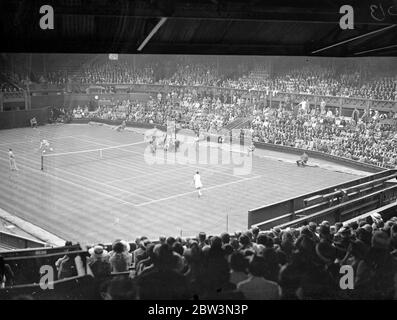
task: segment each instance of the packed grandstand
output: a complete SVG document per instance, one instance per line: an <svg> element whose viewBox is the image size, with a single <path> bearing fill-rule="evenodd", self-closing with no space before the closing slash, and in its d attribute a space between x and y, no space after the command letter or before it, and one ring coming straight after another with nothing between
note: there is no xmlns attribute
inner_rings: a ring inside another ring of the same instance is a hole
<svg viewBox="0 0 397 320"><path fill-rule="evenodd" d="M388 168L394 168L396 156L396 113L376 110L369 108L349 111L347 117L343 116L338 108L329 107L322 101L318 101L318 105L305 108L304 98L298 106L287 99L275 105L266 100L280 92L292 94L305 94L336 97L344 97L390 101L397 101L397 79L395 74L380 75L374 78L369 68L363 70L363 66L351 67L342 73L339 71L346 65L326 66L320 64L298 68L295 63L288 71L275 70L271 72L262 66L241 66L239 72L221 74L215 64L174 61L162 64L150 61L139 67L134 66L129 60L113 61L101 61L85 63L78 71L71 74L67 70L25 75L21 73L5 73L1 87L3 92L13 92L25 89L34 81L41 84L61 86L65 90L76 92L85 92L86 88L79 85L100 85L105 93L116 93L116 85L141 84L154 84L169 85L171 89L167 94L153 93L149 101L139 103L135 101L120 101L116 94L110 105L100 107L94 112L88 112L88 105L74 107L73 117L96 118L160 124L164 125L169 117L178 120L184 128L216 132L239 117L251 117L252 121L249 127L258 141L290 146L323 152ZM248 90L240 91L225 92L221 88ZM164 68L170 75L166 78ZM196 87L206 87L200 90Z"/></svg>
<svg viewBox="0 0 397 320"><path fill-rule="evenodd" d="M261 231L257 228L233 234L225 233L214 236L202 232L195 237L184 239L172 236L151 240L143 236L130 243L118 238L112 245L96 244L88 249L68 242L64 246L65 255L59 258L47 257L45 262L56 266L59 289L45 298L60 299L210 299L224 300L247 299L259 300L296 299L394 299L396 290L397 222L395 216L385 222L378 213L347 224L339 223L332 225L327 221L319 223L309 222L302 227ZM1 292L2 298L25 299L40 298L43 293L38 286L34 287L13 286L14 282L23 281L37 282L38 275L32 274L28 262L19 261L11 266L2 260L2 285L10 288ZM340 268L347 265L354 270L354 290L344 290L340 285ZM69 286L61 284L69 279ZM82 260L88 264L84 269Z"/></svg>
<svg viewBox="0 0 397 320"><path fill-rule="evenodd" d="M137 66L130 60L106 61L99 59L81 66L76 70L55 70L25 74L17 70L2 73L1 92L8 93L29 90L30 86L51 86L72 93L86 92L92 86L100 87L100 93L114 94L105 105L56 106L71 119L108 120L166 126L167 121L175 120L180 128L217 133L238 119L242 119L240 129L250 129L253 141L319 152L368 164L387 169L395 169L397 158L397 112L379 110L368 104L362 109L353 108L342 114L341 108L329 107L323 97L344 97L377 101L397 101L397 70L384 70L376 78L371 67L321 63L302 66L289 62L286 66L270 68L253 63L236 65L234 70L220 70L216 63L207 63L182 59L146 61ZM99 243L86 248L69 242L65 244L63 257L49 258L45 262L56 266L59 289L52 297L72 299L218 299L226 300L247 299L395 299L397 294L397 216L384 219L378 212L363 218L348 223L308 220L298 227L261 229L256 227L241 232L210 235L204 230L195 237L183 238L172 235L152 239L142 236L131 243L117 238L112 245ZM44 294L39 290L23 288L22 284L38 283L38 275L27 272L31 266L22 262L7 263L7 254L0 261L1 299L35 299ZM168 92L151 92L146 101L122 100L116 93L125 84L127 92L131 84L168 86ZM340 268L347 265L354 270L354 290L344 290L340 284ZM290 99L271 101L279 92L303 95L298 103ZM315 106L306 102L304 95L319 96Z"/></svg>

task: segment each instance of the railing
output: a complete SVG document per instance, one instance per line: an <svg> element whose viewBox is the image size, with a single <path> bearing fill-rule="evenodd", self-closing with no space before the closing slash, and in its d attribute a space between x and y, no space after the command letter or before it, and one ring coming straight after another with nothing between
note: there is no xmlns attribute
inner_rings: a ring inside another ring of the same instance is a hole
<svg viewBox="0 0 397 320"><path fill-rule="evenodd" d="M344 221L344 224L347 225L353 222L361 220L365 220L366 218L371 216L376 213L381 215L384 221L388 220L394 216L396 216L397 210L397 202L393 202L388 204L381 207L377 208L376 209L363 214L355 217L351 219Z"/></svg>
<svg viewBox="0 0 397 320"><path fill-rule="evenodd" d="M282 229L299 226L306 222L311 221L318 223L325 220L329 221L330 223L343 222L354 217L360 216L362 212L365 212L369 210L374 210L397 199L397 184L396 184L381 190L379 190L370 194L342 203L330 208L325 209L309 215L301 217L292 221L281 224L276 226Z"/></svg>
<svg viewBox="0 0 397 320"><path fill-rule="evenodd" d="M287 222L294 221L300 213L304 214L304 209L307 208L307 199L321 195L326 195L334 192L352 187L356 187L365 183L375 183L376 180L385 178L386 181L395 177L397 170L387 170L370 176L364 177L316 191L296 197L272 204L250 210L248 213L248 229L255 225L263 229L270 228ZM314 210L316 212L323 207L319 207Z"/></svg>
<svg viewBox="0 0 397 320"><path fill-rule="evenodd" d="M2 252L2 256L5 258L8 258L12 260L13 258L26 257L34 257L61 253L68 251L76 251L81 250L81 249L80 245L74 245L70 246L50 247L31 248L15 250L10 251Z"/></svg>
<svg viewBox="0 0 397 320"><path fill-rule="evenodd" d="M43 290L40 284L36 283L12 286L0 290L0 300L9 300L21 295L27 295L36 300L85 300L100 299L95 282L94 277L87 275L77 276L60 280L50 281L45 284L52 290Z"/></svg>
<svg viewBox="0 0 397 320"><path fill-rule="evenodd" d="M52 250L44 249L37 249L33 251L26 251L26 255L20 252L15 256L11 256L12 251L5 252L2 256L4 256L4 262L10 266L14 274L14 284L19 285L33 283L39 283L40 279L40 269L42 265L46 265L51 266L56 271L55 265L56 261L66 255L73 259L77 257L81 259L83 269L86 270L86 259L89 254L86 250L73 250L73 247L61 247L59 248L51 248ZM54 274L55 280L58 278ZM30 254L34 252L34 256Z"/></svg>
<svg viewBox="0 0 397 320"><path fill-rule="evenodd" d="M49 115L49 110L46 106L46 108L39 108L32 110L13 111L1 112L0 115L0 129L9 129L21 127L25 127L30 126L30 118L36 117L37 121L39 125L43 124L48 123Z"/></svg>
<svg viewBox="0 0 397 320"><path fill-rule="evenodd" d="M378 184L375 181L374 184L351 194L344 193L340 194L343 191L337 191L327 195L314 197L317 201L313 204L300 210L277 217L273 219L266 220L265 222L255 225L262 229L269 229L273 227L297 226L304 221L308 221L327 220L331 222L343 221L352 216L353 217L370 208L378 208L378 206L395 200L396 194L396 184L392 185ZM342 215L340 207L343 207L343 213ZM349 211L345 210L349 206ZM304 199L305 202L310 199Z"/></svg>
<svg viewBox="0 0 397 320"><path fill-rule="evenodd" d="M17 91L13 92L4 92L2 93L3 97L3 101L6 102L14 101L19 99L24 99L24 91Z"/></svg>
<svg viewBox="0 0 397 320"><path fill-rule="evenodd" d="M348 166L355 169L362 170L375 173L386 169L383 167L368 163L362 162L356 160L338 156L332 155L324 152L293 147L276 144L261 142L256 142L255 145L258 148L270 150L299 155L299 156L303 154L303 152L307 153L311 158L321 159L339 164Z"/></svg>

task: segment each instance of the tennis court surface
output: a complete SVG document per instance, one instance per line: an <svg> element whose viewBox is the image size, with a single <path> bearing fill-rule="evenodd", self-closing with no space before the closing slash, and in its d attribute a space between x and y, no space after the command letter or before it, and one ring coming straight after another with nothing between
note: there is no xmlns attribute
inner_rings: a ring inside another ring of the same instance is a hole
<svg viewBox="0 0 397 320"><path fill-rule="evenodd" d="M249 209L278 201L356 178L350 174L312 167L301 168L291 163L264 158L255 154L252 158L252 171L243 175L236 175L234 164L206 164L189 161L161 161L157 156L156 161L148 162L147 153L148 147L143 134L128 131L118 132L110 128L83 124L49 125L37 129L25 128L0 131L0 207L8 212L40 227L64 239L88 244L111 242L117 238L132 240L143 235L156 240L160 235L192 236L203 230L211 234L218 234L225 231L232 232L247 229L247 213ZM44 158L44 171L41 170L41 154L39 148L41 139L47 139L58 156ZM202 198L198 198L192 182L194 173L199 170L204 187ZM13 149L19 168L18 172L10 172L7 152L9 148Z"/></svg>

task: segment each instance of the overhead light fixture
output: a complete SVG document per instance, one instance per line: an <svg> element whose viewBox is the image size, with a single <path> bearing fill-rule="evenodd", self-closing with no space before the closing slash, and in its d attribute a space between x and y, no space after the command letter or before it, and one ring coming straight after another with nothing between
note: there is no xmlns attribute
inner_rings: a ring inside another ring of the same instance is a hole
<svg viewBox="0 0 397 320"><path fill-rule="evenodd" d="M147 36L142 43L138 48L138 49L136 50L141 51L150 40L160 28L166 21L167 19L166 17L162 17L160 20Z"/></svg>
<svg viewBox="0 0 397 320"><path fill-rule="evenodd" d="M396 27L396 24L394 24L383 28L372 31L358 36L342 41L326 47L310 52L313 54L338 46L344 44L354 41L358 39L366 37L380 32L384 32L385 31L393 28Z"/></svg>

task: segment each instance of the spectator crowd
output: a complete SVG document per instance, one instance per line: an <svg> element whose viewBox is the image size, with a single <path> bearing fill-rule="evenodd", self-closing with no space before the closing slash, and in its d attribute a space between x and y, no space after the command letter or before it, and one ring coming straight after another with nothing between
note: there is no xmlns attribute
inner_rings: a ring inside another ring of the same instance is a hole
<svg viewBox="0 0 397 320"><path fill-rule="evenodd" d="M301 106L289 110L284 107L273 109L268 108L257 114L252 122L252 135L257 141L322 152L341 157L388 168L395 168L397 156L397 131L396 126L397 114L381 114L374 110L365 111L360 118L357 110L353 111L353 118L340 117L337 110L320 110L320 108L310 110L306 110Z"/></svg>
<svg viewBox="0 0 397 320"><path fill-rule="evenodd" d="M78 107L73 111L76 118L100 119L113 120L124 120L128 121L153 124L166 125L168 120L176 120L182 128L186 128L198 131L217 132L226 125L239 117L244 117L252 115L252 106L247 99L237 94L230 96L219 93L215 95L210 92L185 89L175 90L168 93L154 95L145 103L141 103L128 101L113 101L107 106L101 106L95 111L89 112L87 107Z"/></svg>
<svg viewBox="0 0 397 320"><path fill-rule="evenodd" d="M397 101L397 76L388 74L368 75L352 68L343 72L334 68L317 65L305 66L284 71L278 70L270 71L258 65L247 73L234 73L233 76L222 74L214 63L177 63L168 73L160 73L160 69L167 68L166 63L149 63L143 66L135 66L131 61L121 60L119 61L109 61L93 62L85 65L76 73L67 75L67 71L50 71L35 76L31 74L26 77L16 74L8 73L6 77L16 84L28 81L35 81L39 83L60 84L64 85L71 81L75 83L89 85L118 84L163 84L185 86L203 86L241 89L248 90L252 89L276 92L300 93L382 100Z"/></svg>
<svg viewBox="0 0 397 320"><path fill-rule="evenodd" d="M264 107L260 98L254 101L248 96L240 93L229 95L220 92L207 91L185 88L167 93L152 95L147 102L115 101L106 106L101 106L95 111L89 112L87 107L83 108L79 107L73 111L75 118L119 120L160 125L166 125L168 120L176 120L180 127L198 131L220 134L221 129L238 118L253 119L251 123L247 122L251 130L254 141L281 145L326 153L332 155L387 168L395 168L397 156L397 114L381 112L368 109L361 113L357 110L353 111L351 117L340 116L339 109L326 108L324 100L317 107L309 106L308 102L303 100L297 107L280 101L279 108Z"/></svg>
<svg viewBox="0 0 397 320"><path fill-rule="evenodd" d="M383 220L380 214L375 213L362 219L347 223L309 222L301 227L282 229L277 227L267 231L261 231L257 228L233 234L223 233L218 236L210 236L203 232L192 238L162 237L154 241L142 236L132 243L117 239L108 251L107 245L97 244L88 248L87 271L94 279L98 296L104 299L211 299L224 300L247 299L252 300L363 299L383 300L396 298L397 278L397 218L393 217L387 221ZM78 275L79 265L67 255L56 262L59 280ZM340 273L341 266L349 266L353 272L349 284L350 290L346 290L341 284L341 277L346 273ZM3 280L12 283L12 271L7 265L1 269Z"/></svg>
<svg viewBox="0 0 397 320"><path fill-rule="evenodd" d="M395 137L396 133L395 116L374 111L369 111L351 121L337 114L337 110L326 111L324 107L297 111L290 106L277 109L263 109L269 96L275 95L279 92L389 100L397 101L397 77L381 75L372 78L353 67L341 72L334 68L316 64L283 70L272 70L258 66L243 74L236 73L231 76L221 73L214 63L179 63L172 67L167 75L159 76L161 62L137 66L126 60L93 62L82 67L72 80L64 71L50 71L40 77L38 81L43 83L70 85L73 81L80 85L99 85L104 87L106 93L116 93L116 84L160 84L169 88L157 94L153 94L147 102L117 101L117 96L111 104L102 105L94 112L88 112L88 107L78 107L72 112L75 118L95 118L165 125L168 120L176 120L182 128L186 128L217 133L222 128L238 118L254 117L251 126L254 136L260 141L323 152L333 155L389 168L395 168L397 154ZM1 90L7 92L22 90L16 84L32 80L9 73L2 78L9 81L1 81ZM223 90L225 88L246 90ZM251 93L254 89L262 92Z"/></svg>

